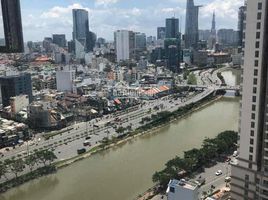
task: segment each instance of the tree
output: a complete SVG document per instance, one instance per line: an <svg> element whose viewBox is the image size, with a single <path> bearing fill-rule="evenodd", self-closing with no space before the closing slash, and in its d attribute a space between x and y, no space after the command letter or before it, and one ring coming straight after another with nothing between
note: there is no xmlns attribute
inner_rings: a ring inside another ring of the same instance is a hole
<svg viewBox="0 0 268 200"><path fill-rule="evenodd" d="M7 179L6 174L8 171L7 166L5 165L6 164L1 161L0 162L0 180L3 176L4 177Z"/></svg>
<svg viewBox="0 0 268 200"><path fill-rule="evenodd" d="M19 173L22 172L23 172L24 168L25 165L23 160L20 158L18 159L10 159L6 160L6 163L11 172L14 173L16 178L17 178Z"/></svg>
<svg viewBox="0 0 268 200"><path fill-rule="evenodd" d="M36 154L37 157L40 162L44 164L45 167L47 163L48 161L50 165L56 158L57 160L56 154L55 156L54 152L47 150L43 150L41 151L37 151Z"/></svg>
<svg viewBox="0 0 268 200"><path fill-rule="evenodd" d="M119 134L124 133L125 129L124 127L120 127L115 131Z"/></svg>
<svg viewBox="0 0 268 200"><path fill-rule="evenodd" d="M34 167L37 163L38 159L35 153L33 154L32 154L26 157L25 162L25 163L29 168L31 172L32 172L32 171Z"/></svg>
<svg viewBox="0 0 268 200"><path fill-rule="evenodd" d="M197 83L197 80L195 75L192 73L188 76L187 84L194 85L198 84Z"/></svg>

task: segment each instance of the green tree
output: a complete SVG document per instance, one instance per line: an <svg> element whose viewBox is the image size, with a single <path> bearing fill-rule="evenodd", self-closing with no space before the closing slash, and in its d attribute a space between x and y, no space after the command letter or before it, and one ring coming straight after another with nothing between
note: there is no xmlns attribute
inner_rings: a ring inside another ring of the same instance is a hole
<svg viewBox="0 0 268 200"><path fill-rule="evenodd" d="M0 162L0 180L3 176L4 177L7 179L6 174L8 172L7 165L1 161Z"/></svg>
<svg viewBox="0 0 268 200"><path fill-rule="evenodd" d="M53 151L47 150L43 150L41 151L37 151L36 154L37 157L40 162L43 163L44 166L48 165L47 164L48 161L50 165L56 158L57 160L57 158Z"/></svg>
<svg viewBox="0 0 268 200"><path fill-rule="evenodd" d="M120 127L115 131L119 134L124 133L125 130L127 130L123 127Z"/></svg>
<svg viewBox="0 0 268 200"><path fill-rule="evenodd" d="M197 81L196 77L192 72L188 77L187 84L192 85L197 85Z"/></svg>
<svg viewBox="0 0 268 200"><path fill-rule="evenodd" d="M10 159L6 160L6 163L10 171L10 172L14 173L14 174L17 179L19 173L23 172L25 166L24 161L20 158L18 159Z"/></svg>
<svg viewBox="0 0 268 200"><path fill-rule="evenodd" d="M29 168L32 173L32 171L33 169L37 163L38 159L35 153L33 154L32 154L26 157L25 162L25 163Z"/></svg>

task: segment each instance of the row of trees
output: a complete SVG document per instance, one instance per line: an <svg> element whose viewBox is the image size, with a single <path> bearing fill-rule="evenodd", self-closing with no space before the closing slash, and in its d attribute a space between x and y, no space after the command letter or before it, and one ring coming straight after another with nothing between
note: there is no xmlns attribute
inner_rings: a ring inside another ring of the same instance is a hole
<svg viewBox="0 0 268 200"><path fill-rule="evenodd" d="M45 167L52 164L51 163L57 158L53 151L47 150L44 150L40 151L36 151L28 156L24 159L20 158L16 159L15 158L4 160L6 161L0 161L0 179L4 178L8 181L8 177L7 174L14 174L16 179L17 179L19 174L23 172L24 172L27 166L31 173L33 170L42 166Z"/></svg>
<svg viewBox="0 0 268 200"><path fill-rule="evenodd" d="M164 189L168 183L170 179L180 179L187 174L190 175L211 164L213 160L220 158L220 156L224 155L228 155L232 153L236 149L236 145L238 138L238 133L233 131L227 131L220 133L217 137L213 139L207 138L203 141L202 148L198 149L195 148L191 150L184 152L184 158L176 157L165 164L165 169L161 171L155 173L152 178L154 183L158 183Z"/></svg>

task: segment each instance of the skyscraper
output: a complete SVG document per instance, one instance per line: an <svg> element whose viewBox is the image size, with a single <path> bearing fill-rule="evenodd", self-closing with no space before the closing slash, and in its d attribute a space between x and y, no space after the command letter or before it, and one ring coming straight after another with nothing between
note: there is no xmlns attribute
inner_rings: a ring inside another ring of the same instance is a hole
<svg viewBox="0 0 268 200"><path fill-rule="evenodd" d="M157 40L164 39L165 37L166 27L158 27L157 30Z"/></svg>
<svg viewBox="0 0 268 200"><path fill-rule="evenodd" d="M244 24L245 16L246 6L242 6L239 8L238 17L238 45L241 46L242 46L243 36Z"/></svg>
<svg viewBox="0 0 268 200"><path fill-rule="evenodd" d="M199 7L201 6L195 6L194 4L194 0L187 0L186 13L185 32L185 48L187 48L187 49L191 47L195 48L197 46L198 42L198 21Z"/></svg>
<svg viewBox="0 0 268 200"><path fill-rule="evenodd" d="M53 41L53 43L59 45L57 46L64 48L62 47L66 47L66 39L65 34L54 34L52 35Z"/></svg>
<svg viewBox="0 0 268 200"><path fill-rule="evenodd" d="M1 47L0 48L0 52L11 52L16 53L23 52L24 50L23 34L22 29L21 13L20 4L20 0L1 0L4 29L5 41L5 46Z"/></svg>
<svg viewBox="0 0 268 200"><path fill-rule="evenodd" d="M86 39L86 46L87 44L86 48L86 52L92 52L96 44L97 36L94 32L90 31L88 31Z"/></svg>
<svg viewBox="0 0 268 200"><path fill-rule="evenodd" d="M119 30L114 33L115 41L116 52L117 58L117 62L129 60L129 59L133 58L135 47L135 33L131 31L125 30Z"/></svg>
<svg viewBox="0 0 268 200"><path fill-rule="evenodd" d="M75 53L76 57L80 59L83 58L83 50L86 51L87 47L87 37L89 30L89 26L88 11L87 11L83 9L73 9L73 39L75 46Z"/></svg>
<svg viewBox="0 0 268 200"><path fill-rule="evenodd" d="M267 66L268 62L267 58L268 54L268 0L247 0L245 36L244 58L243 71L243 88L241 105L239 135L238 164L232 166L232 172L231 193L232 199L239 200L251 199L254 200L264 200L268 199L268 116L268 78L267 74L268 70Z"/></svg>
<svg viewBox="0 0 268 200"><path fill-rule="evenodd" d="M135 49L138 50L145 50L146 48L146 34L144 33L135 33Z"/></svg>
<svg viewBox="0 0 268 200"><path fill-rule="evenodd" d="M179 19L172 17L174 18L170 18L166 19L166 23L165 38L178 38L180 36L179 31Z"/></svg>

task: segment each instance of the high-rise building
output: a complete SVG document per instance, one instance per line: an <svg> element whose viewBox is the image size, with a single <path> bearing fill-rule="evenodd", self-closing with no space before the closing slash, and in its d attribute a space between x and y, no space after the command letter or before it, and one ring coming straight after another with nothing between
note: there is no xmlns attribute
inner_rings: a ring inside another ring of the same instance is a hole
<svg viewBox="0 0 268 200"><path fill-rule="evenodd" d="M58 45L58 46L63 48L66 47L66 39L65 34L53 34L52 36L53 40L53 43Z"/></svg>
<svg viewBox="0 0 268 200"><path fill-rule="evenodd" d="M123 30L119 30L114 33L115 41L115 45L117 58L117 62L124 61L128 60L133 58L135 47L135 34L133 31Z"/></svg>
<svg viewBox="0 0 268 200"><path fill-rule="evenodd" d="M149 46L153 45L153 47L156 43L156 37L154 36L148 36L147 39L147 45Z"/></svg>
<svg viewBox="0 0 268 200"><path fill-rule="evenodd" d="M27 73L24 73L20 74L4 76L0 77L0 85L1 89L2 103L4 107L9 105L10 101L10 98L13 97L21 95L28 95L30 102L33 100L32 90L32 86L31 75Z"/></svg>
<svg viewBox="0 0 268 200"><path fill-rule="evenodd" d="M246 6L242 6L239 8L238 17L238 45L241 46L242 46L243 37L244 25L245 16Z"/></svg>
<svg viewBox="0 0 268 200"><path fill-rule="evenodd" d="M87 39L89 30L89 26L88 11L87 11L83 9L73 9L73 39L75 46L75 52L76 58L81 59L83 58L83 53L80 51L86 51L87 47Z"/></svg>
<svg viewBox="0 0 268 200"><path fill-rule="evenodd" d="M237 45L238 41L238 32L232 29L219 29L217 34L218 40L219 43L225 46L228 46L233 45L231 46Z"/></svg>
<svg viewBox="0 0 268 200"><path fill-rule="evenodd" d="M22 28L21 13L20 4L20 0L1 0L2 10L4 28L5 42L5 46L0 46L0 52L11 52L16 53L23 52L24 50L23 33Z"/></svg>
<svg viewBox="0 0 268 200"><path fill-rule="evenodd" d="M86 48L86 52L92 52L96 44L97 39L97 35L93 32L92 31L88 31L86 41L87 45Z"/></svg>
<svg viewBox="0 0 268 200"><path fill-rule="evenodd" d="M164 43L165 49L165 56L167 63L167 67L172 71L176 73L180 72L181 49L180 46L180 39L178 38L166 38Z"/></svg>
<svg viewBox="0 0 268 200"><path fill-rule="evenodd" d="M211 31L212 30L199 30L199 40L203 40L208 41L210 37Z"/></svg>
<svg viewBox="0 0 268 200"><path fill-rule="evenodd" d="M247 0L245 36L244 59L243 70L242 97L241 104L238 149L238 161L237 165L232 165L231 197L235 200L268 200L268 128L267 124L268 120L268 78L267 74L268 70L267 62L268 50L268 0Z"/></svg>
<svg viewBox="0 0 268 200"><path fill-rule="evenodd" d="M175 17L166 19L166 25L165 38L176 38L180 37L179 30L179 19L177 18L173 18Z"/></svg>
<svg viewBox="0 0 268 200"><path fill-rule="evenodd" d="M145 50L146 48L146 34L144 33L135 33L135 49L138 50Z"/></svg>
<svg viewBox="0 0 268 200"><path fill-rule="evenodd" d="M185 39L185 48L188 49L191 47L195 48L197 46L198 42L198 23L199 7L201 6L195 6L194 4L194 0L187 0L186 13L185 32L184 41Z"/></svg>
<svg viewBox="0 0 268 200"><path fill-rule="evenodd" d="M166 32L165 34L166 30L166 27L158 27L157 30L157 40L161 40L165 39L165 36Z"/></svg>
<svg viewBox="0 0 268 200"><path fill-rule="evenodd" d="M56 78L57 90L61 92L69 92L74 93L75 91L75 86L74 82L75 78L75 70L65 69L64 69L56 72Z"/></svg>

